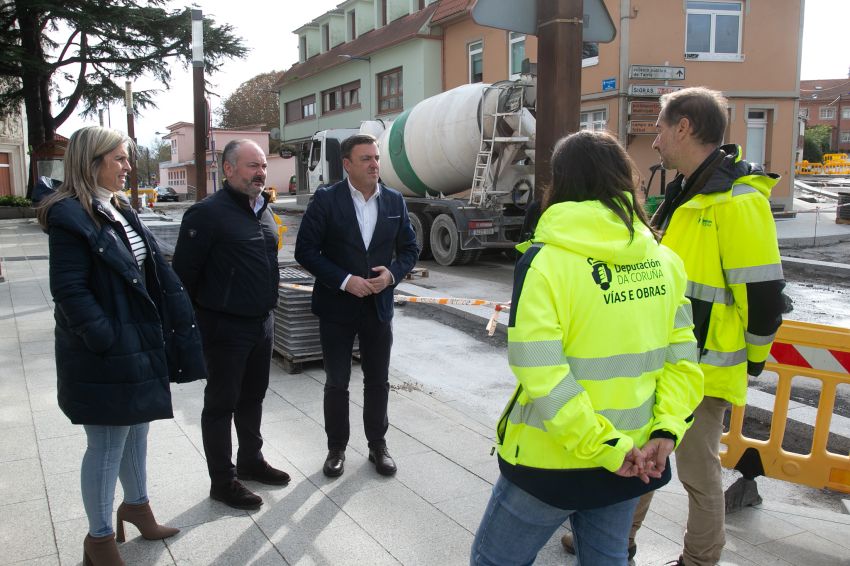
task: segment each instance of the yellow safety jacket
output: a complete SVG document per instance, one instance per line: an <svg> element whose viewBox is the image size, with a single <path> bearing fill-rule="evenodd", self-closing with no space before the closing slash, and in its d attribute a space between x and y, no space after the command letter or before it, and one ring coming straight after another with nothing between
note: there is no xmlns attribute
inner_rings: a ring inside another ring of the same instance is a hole
<svg viewBox="0 0 850 566"><path fill-rule="evenodd" d="M589 470L625 482L611 473L619 469L632 446L642 446L656 431L679 442L690 425L693 411L702 398L702 375L698 365L690 305L685 295L686 276L680 259L671 250L657 243L648 229L636 219L633 240L622 220L598 201L555 203L543 213L532 241L517 246L524 254L517 264L508 336L509 364L519 384L496 426L499 457L516 471L525 468L574 471Z"/></svg>
<svg viewBox="0 0 850 566"><path fill-rule="evenodd" d="M741 160L740 147L724 146L725 157L721 156L713 170L708 171L707 180L696 194L667 213L668 224L661 240L683 259L688 277L686 294L693 303L696 336L700 347L700 363L705 376L705 395L726 399L734 405L744 405L746 401L748 364L753 375L761 371L779 325L784 304L781 294L784 284L775 226L768 199L778 178L765 175L761 169ZM670 184L674 196L677 188L688 191L680 176Z"/></svg>

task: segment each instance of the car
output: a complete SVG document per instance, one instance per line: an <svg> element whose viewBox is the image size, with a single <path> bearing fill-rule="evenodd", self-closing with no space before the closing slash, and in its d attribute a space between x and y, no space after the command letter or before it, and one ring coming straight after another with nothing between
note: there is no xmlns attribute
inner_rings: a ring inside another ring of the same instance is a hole
<svg viewBox="0 0 850 566"><path fill-rule="evenodd" d="M158 202L179 202L179 196L177 192L171 187L156 187L157 198Z"/></svg>
<svg viewBox="0 0 850 566"><path fill-rule="evenodd" d="M288 188L289 194L292 195L296 194L296 177L297 176L293 175L290 178Z"/></svg>

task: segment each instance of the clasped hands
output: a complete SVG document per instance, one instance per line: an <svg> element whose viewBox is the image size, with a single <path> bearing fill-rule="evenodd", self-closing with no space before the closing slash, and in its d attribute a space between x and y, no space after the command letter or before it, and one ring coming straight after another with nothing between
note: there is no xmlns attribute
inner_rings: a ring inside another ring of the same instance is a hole
<svg viewBox="0 0 850 566"><path fill-rule="evenodd" d="M392 275L388 268L384 266L378 266L371 269L380 274L376 277L367 279L354 275L351 276L345 286L345 291L361 298L374 294L378 294L391 284L393 280Z"/></svg>
<svg viewBox="0 0 850 566"><path fill-rule="evenodd" d="M638 477L645 483L649 483L650 478L660 478L665 470L667 458L675 447L674 441L667 438L655 438L650 440L640 449L634 447L627 454L622 465L615 473L623 477Z"/></svg>

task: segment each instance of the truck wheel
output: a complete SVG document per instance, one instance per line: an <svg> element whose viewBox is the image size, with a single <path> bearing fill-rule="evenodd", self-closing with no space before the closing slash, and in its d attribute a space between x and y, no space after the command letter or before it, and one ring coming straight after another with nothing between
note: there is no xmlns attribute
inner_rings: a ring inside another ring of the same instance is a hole
<svg viewBox="0 0 850 566"><path fill-rule="evenodd" d="M419 259L426 260L432 258L430 239L432 218L425 213L418 213L408 212L409 219L413 230L415 234L417 246L420 250Z"/></svg>
<svg viewBox="0 0 850 566"><path fill-rule="evenodd" d="M431 233L430 237L431 251L436 262L445 266L455 265L466 259L464 254L460 247L460 239L456 225L452 217L448 214L440 214L434 220L431 226Z"/></svg>

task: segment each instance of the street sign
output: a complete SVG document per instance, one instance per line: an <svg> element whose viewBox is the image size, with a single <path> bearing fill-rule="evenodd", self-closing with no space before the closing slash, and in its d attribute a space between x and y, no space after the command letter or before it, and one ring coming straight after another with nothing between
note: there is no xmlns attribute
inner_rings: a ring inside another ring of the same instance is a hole
<svg viewBox="0 0 850 566"><path fill-rule="evenodd" d="M631 84L628 93L631 96L647 96L658 97L664 94L680 90L684 87L677 86L655 85L639 85Z"/></svg>
<svg viewBox="0 0 850 566"><path fill-rule="evenodd" d="M643 135L647 134L656 135L656 122L648 120L629 120L628 125L628 133L634 135Z"/></svg>
<svg viewBox="0 0 850 566"><path fill-rule="evenodd" d="M611 78L607 79L602 79L602 91L609 91L616 90L616 78Z"/></svg>
<svg viewBox="0 0 850 566"><path fill-rule="evenodd" d="M630 65L629 77L633 79L664 80L684 80L685 76L685 67L658 66L654 65Z"/></svg>
<svg viewBox="0 0 850 566"><path fill-rule="evenodd" d="M524 33L531 35L537 35L537 0L478 0L472 11L473 20L480 25ZM607 43L613 41L616 31L610 16L602 0L584 0L582 42L592 42Z"/></svg>
<svg viewBox="0 0 850 566"><path fill-rule="evenodd" d="M652 115L656 116L660 113L661 107L659 101L648 101L637 100L629 102L629 115Z"/></svg>

